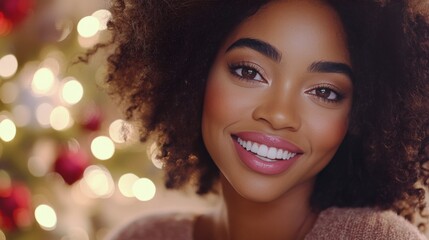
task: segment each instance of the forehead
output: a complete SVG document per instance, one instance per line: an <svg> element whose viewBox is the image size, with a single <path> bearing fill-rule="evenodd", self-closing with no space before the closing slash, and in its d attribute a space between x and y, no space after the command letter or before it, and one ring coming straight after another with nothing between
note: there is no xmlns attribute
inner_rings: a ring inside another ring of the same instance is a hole
<svg viewBox="0 0 429 240"><path fill-rule="evenodd" d="M232 33L227 39L226 46L239 39L244 37L260 39L273 45L284 54L295 54L304 55L310 52L313 56L319 54L321 58L334 58L340 60L349 59L346 43L346 38L341 21L335 10L325 3L321 1L313 0L295 0L289 1L281 0L279 1L273 1L264 6L255 14L242 22Z"/></svg>

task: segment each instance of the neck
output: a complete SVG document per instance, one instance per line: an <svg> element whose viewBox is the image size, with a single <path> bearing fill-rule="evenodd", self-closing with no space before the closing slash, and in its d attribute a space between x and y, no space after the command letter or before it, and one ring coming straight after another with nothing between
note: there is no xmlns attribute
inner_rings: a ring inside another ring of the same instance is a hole
<svg viewBox="0 0 429 240"><path fill-rule="evenodd" d="M257 202L246 199L239 195L232 187L227 180L222 177L221 181L222 185L223 202L218 219L221 237L218 239L299 239L303 239L311 229L318 215L312 212L309 204L309 200L313 186L313 181L309 182L303 183L295 187L277 199L269 202Z"/></svg>

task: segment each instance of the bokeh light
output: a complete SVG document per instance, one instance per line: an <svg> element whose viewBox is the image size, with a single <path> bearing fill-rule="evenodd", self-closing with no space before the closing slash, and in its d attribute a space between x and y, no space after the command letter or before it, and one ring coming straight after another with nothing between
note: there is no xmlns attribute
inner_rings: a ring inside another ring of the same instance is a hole
<svg viewBox="0 0 429 240"><path fill-rule="evenodd" d="M60 59L59 61L60 56L56 56L54 55L59 55L61 54L56 54L54 50L50 49L48 54L52 55L53 56L47 57L40 63L40 67L42 68L46 68L50 70L55 77L61 73L61 68Z"/></svg>
<svg viewBox="0 0 429 240"><path fill-rule="evenodd" d="M95 36L98 32L100 27L100 23L98 19L96 17L92 16L88 16L84 17L78 22L77 29L78 32L81 37L88 38Z"/></svg>
<svg viewBox="0 0 429 240"><path fill-rule="evenodd" d="M1 139L6 142L10 142L11 141L15 138L17 130L15 125L13 121L7 118L6 118L0 121L0 139Z"/></svg>
<svg viewBox="0 0 429 240"><path fill-rule="evenodd" d="M42 165L39 163L44 161L37 157L32 156L34 157L30 157L27 164L29 172L34 176L39 177L46 175L48 169L42 167L45 165Z"/></svg>
<svg viewBox="0 0 429 240"><path fill-rule="evenodd" d="M4 103L9 104L15 102L19 94L19 89L18 85L14 82L12 81L8 81L10 82L6 82L1 86L0 91L0 100Z"/></svg>
<svg viewBox="0 0 429 240"><path fill-rule="evenodd" d="M10 175L5 170L1 170L0 168L0 190L5 189L11 188L12 182Z"/></svg>
<svg viewBox="0 0 429 240"><path fill-rule="evenodd" d="M3 231L0 229L0 240L6 240L6 237Z"/></svg>
<svg viewBox="0 0 429 240"><path fill-rule="evenodd" d="M109 135L114 142L119 143L123 143L127 141L131 135L133 130L132 125L127 122L121 119L117 119L110 124L109 129Z"/></svg>
<svg viewBox="0 0 429 240"><path fill-rule="evenodd" d="M50 118L50 124L52 128L59 131L64 130L70 127L72 122L71 116L69 110L66 108L62 106L58 106L51 111Z"/></svg>
<svg viewBox="0 0 429 240"><path fill-rule="evenodd" d="M62 99L67 103L71 105L78 103L82 98L84 93L84 90L80 82L74 79L71 79L64 84L62 88L61 95Z"/></svg>
<svg viewBox="0 0 429 240"><path fill-rule="evenodd" d="M105 160L109 159L114 155L115 151L115 146L112 140L109 138L105 136L99 136L94 139L91 144L91 151L94 156L95 157L100 160Z"/></svg>
<svg viewBox="0 0 429 240"><path fill-rule="evenodd" d="M92 165L94 166L90 166L85 170L84 175L84 180L86 184L89 188L93 195L100 198L107 198L111 196L113 194L114 190L114 184L110 173L104 168L98 166Z"/></svg>
<svg viewBox="0 0 429 240"><path fill-rule="evenodd" d="M13 55L11 53L0 58L0 77L7 78L12 77L16 72L18 68L18 63L17 58Z"/></svg>
<svg viewBox="0 0 429 240"><path fill-rule="evenodd" d="M146 178L139 178L133 185L133 191L134 195L138 200L143 201L148 201L154 198L154 197L156 193L156 187L155 185L150 179Z"/></svg>
<svg viewBox="0 0 429 240"><path fill-rule="evenodd" d="M61 35L58 37L57 41L60 42L66 39L70 34L73 28L73 23L71 20L63 18L63 19L57 21L56 23L57 29L61 31Z"/></svg>
<svg viewBox="0 0 429 240"><path fill-rule="evenodd" d="M70 228L72 227L69 227L67 233L64 237L61 238L61 240L90 240L88 233L85 229L76 227Z"/></svg>
<svg viewBox="0 0 429 240"><path fill-rule="evenodd" d="M120 177L118 183L118 187L122 195L126 197L134 197L133 187L134 183L140 178L138 176L132 173L126 173Z"/></svg>
<svg viewBox="0 0 429 240"><path fill-rule="evenodd" d="M96 45L99 41L99 36L98 34L93 37L89 38L85 38L80 36L78 37L78 41L79 45L83 48L90 48Z"/></svg>
<svg viewBox="0 0 429 240"><path fill-rule="evenodd" d="M40 137L34 144L32 147L31 153L29 157L27 166L29 171L33 176L40 177L44 176L51 170L53 162L57 156L57 143L53 139Z"/></svg>
<svg viewBox="0 0 429 240"><path fill-rule="evenodd" d="M53 89L55 84L55 77L52 71L48 68L40 68L35 72L31 86L34 93L38 95L46 95L52 92Z"/></svg>
<svg viewBox="0 0 429 240"><path fill-rule="evenodd" d="M41 103L36 109L36 118L39 124L43 127L48 127L50 123L50 116L53 109L53 107L48 103Z"/></svg>
<svg viewBox="0 0 429 240"><path fill-rule="evenodd" d="M159 153L159 149L156 143L157 142L155 142L150 145L151 146L147 149L147 153L149 158L153 164L156 168L161 169L163 168L163 164L161 160L158 157Z"/></svg>
<svg viewBox="0 0 429 240"><path fill-rule="evenodd" d="M107 28L107 23L108 21L111 17L111 12L105 9L101 9L96 11L91 15L94 17L98 19L99 23L99 29L100 31L108 29Z"/></svg>
<svg viewBox="0 0 429 240"><path fill-rule="evenodd" d="M57 216L55 211L51 206L44 204L40 204L35 210L35 216L36 220L39 224L44 230L54 230L56 226L57 222Z"/></svg>
<svg viewBox="0 0 429 240"><path fill-rule="evenodd" d="M25 126L29 124L31 120L31 112L28 106L24 105L17 105L13 107L12 112L12 113L14 117L16 126L21 127Z"/></svg>

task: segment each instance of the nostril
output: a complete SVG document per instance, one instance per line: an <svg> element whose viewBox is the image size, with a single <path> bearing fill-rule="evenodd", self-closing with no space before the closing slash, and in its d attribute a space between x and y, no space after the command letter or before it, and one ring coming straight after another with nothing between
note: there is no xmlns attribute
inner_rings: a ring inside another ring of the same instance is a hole
<svg viewBox="0 0 429 240"><path fill-rule="evenodd" d="M286 129L295 130L299 129L301 124L300 115L297 111L296 106L291 106L292 104L286 104L288 105L280 104L276 104L274 105L262 105L256 108L253 113L253 119L268 125L274 129Z"/></svg>

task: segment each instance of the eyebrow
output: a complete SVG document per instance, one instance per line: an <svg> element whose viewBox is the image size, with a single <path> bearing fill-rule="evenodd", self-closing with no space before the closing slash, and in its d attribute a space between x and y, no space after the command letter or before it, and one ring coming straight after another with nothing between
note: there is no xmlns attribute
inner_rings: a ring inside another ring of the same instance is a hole
<svg viewBox="0 0 429 240"><path fill-rule="evenodd" d="M350 78L353 82L353 73L352 68L348 65L344 63L325 61L318 61L311 64L308 69L309 72L330 73L337 73L344 74Z"/></svg>
<svg viewBox="0 0 429 240"><path fill-rule="evenodd" d="M261 40L249 38L242 38L238 40L237 40L226 49L226 52L236 48L240 48L245 47L250 48L268 57L277 62L280 62L282 57L280 51L278 51L275 47L268 43Z"/></svg>

